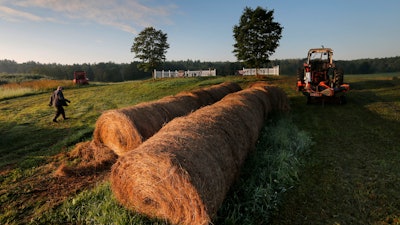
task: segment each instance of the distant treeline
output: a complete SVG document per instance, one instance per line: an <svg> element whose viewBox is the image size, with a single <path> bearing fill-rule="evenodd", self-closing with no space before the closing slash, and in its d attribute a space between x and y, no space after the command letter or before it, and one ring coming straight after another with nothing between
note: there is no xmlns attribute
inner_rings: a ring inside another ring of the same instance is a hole
<svg viewBox="0 0 400 225"><path fill-rule="evenodd" d="M0 73L11 74L35 74L42 75L56 79L73 79L73 72L77 70L83 70L87 72L89 79L93 81L112 82L117 82L129 80L134 80L151 78L151 73L147 73L139 70L137 66L140 62L133 62L129 64L125 63L119 64L111 62L104 63L63 65L54 63L52 64L44 64L32 61L22 63L18 63L12 60L0 60ZM395 57L370 59L347 60L345 61L342 60L336 61L337 66L343 69L346 74L368 74L379 73L400 72L400 56ZM158 70L194 70L217 69L217 75L225 76L230 75L235 75L244 67L242 63L238 62L202 62L198 60L187 60L185 61L168 61L159 66ZM300 68L306 59L286 59L282 60L271 60L269 67L280 65L280 74L285 75L295 75L298 68Z"/></svg>

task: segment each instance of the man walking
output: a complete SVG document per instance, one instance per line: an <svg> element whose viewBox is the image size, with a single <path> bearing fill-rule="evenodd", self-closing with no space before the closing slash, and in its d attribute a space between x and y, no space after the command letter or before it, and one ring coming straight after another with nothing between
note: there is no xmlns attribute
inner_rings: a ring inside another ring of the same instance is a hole
<svg viewBox="0 0 400 225"><path fill-rule="evenodd" d="M64 87L60 86L52 93L50 100L49 106L53 106L56 107L56 112L53 122L57 122L57 118L61 115L62 115L63 119L66 120L65 112L63 106L67 106L67 102L70 103L70 102L68 99L64 98L63 91L62 93L63 88Z"/></svg>

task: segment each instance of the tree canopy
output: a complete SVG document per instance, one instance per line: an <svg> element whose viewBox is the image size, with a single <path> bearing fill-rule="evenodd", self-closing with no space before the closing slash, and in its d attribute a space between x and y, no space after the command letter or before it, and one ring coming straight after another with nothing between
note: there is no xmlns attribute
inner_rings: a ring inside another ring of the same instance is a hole
<svg viewBox="0 0 400 225"><path fill-rule="evenodd" d="M164 34L161 30L157 30L152 27L148 27L141 31L136 38L135 36L134 42L131 48L131 52L133 52L136 54L135 58L139 58L142 62L138 67L146 72L150 71L158 66L162 62L166 59L165 55L169 46L167 42L167 34Z"/></svg>
<svg viewBox="0 0 400 225"><path fill-rule="evenodd" d="M238 24L233 27L233 35L236 41L233 52L238 60L242 61L246 66L251 67L259 68L266 65L269 61L269 57L274 53L276 48L279 46L279 42L283 28L278 22L274 22L273 11L258 7L254 10L246 6Z"/></svg>

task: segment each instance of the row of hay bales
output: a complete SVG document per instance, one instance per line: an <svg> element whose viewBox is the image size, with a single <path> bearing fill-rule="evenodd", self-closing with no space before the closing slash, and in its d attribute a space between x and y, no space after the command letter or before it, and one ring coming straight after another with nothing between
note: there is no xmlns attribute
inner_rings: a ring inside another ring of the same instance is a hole
<svg viewBox="0 0 400 225"><path fill-rule="evenodd" d="M154 101L141 103L136 105L124 108L106 111L98 118L93 135L93 140L77 144L75 148L69 155L70 158L77 158L81 159L81 163L72 167L62 164L55 173L56 176L75 176L88 175L94 172L109 169L119 156L130 150L134 149L147 139L153 135L167 123L176 117L183 116L204 106L212 104L222 99L227 94L242 90L238 84L233 82L225 82L223 83L187 92L181 92L173 96L168 96Z"/></svg>
<svg viewBox="0 0 400 225"><path fill-rule="evenodd" d="M211 105L200 108L186 116L175 118L164 126L155 134L133 150L127 151L122 155L112 167L111 178L111 184L112 190L118 201L127 208L150 217L162 218L173 224L208 225L222 203L229 189L238 175L241 167L249 151L254 148L261 129L269 113L273 110L288 110L288 100L286 94L279 88L265 85L267 83L257 83L249 88L229 94L219 101ZM135 120L132 116L130 120Z"/></svg>
<svg viewBox="0 0 400 225"><path fill-rule="evenodd" d="M229 82L219 84L189 92L182 92L173 96L168 96L155 101L141 103L134 106L113 110L106 111L98 118L93 135L93 141L96 146L105 146L111 149L118 155L123 155L127 151L135 148L158 131L167 123L176 117L183 116L204 106L212 104L222 99L227 94L241 90L241 88L237 83Z"/></svg>

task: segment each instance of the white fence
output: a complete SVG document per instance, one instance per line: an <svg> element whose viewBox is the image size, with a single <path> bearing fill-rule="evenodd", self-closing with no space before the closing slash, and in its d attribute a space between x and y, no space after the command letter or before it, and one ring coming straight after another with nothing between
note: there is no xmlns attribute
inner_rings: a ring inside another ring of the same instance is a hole
<svg viewBox="0 0 400 225"><path fill-rule="evenodd" d="M242 75L274 75L279 76L279 65L278 65L271 68L257 68L259 69L251 68L242 68L244 69L238 72Z"/></svg>
<svg viewBox="0 0 400 225"><path fill-rule="evenodd" d="M212 76L216 76L216 69L211 70L211 69L207 70L202 70L192 71L186 70L188 71L181 70L169 71L171 70L166 71L162 70L163 71L158 71L154 70L153 73L153 78L157 78L176 77L201 77Z"/></svg>

